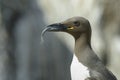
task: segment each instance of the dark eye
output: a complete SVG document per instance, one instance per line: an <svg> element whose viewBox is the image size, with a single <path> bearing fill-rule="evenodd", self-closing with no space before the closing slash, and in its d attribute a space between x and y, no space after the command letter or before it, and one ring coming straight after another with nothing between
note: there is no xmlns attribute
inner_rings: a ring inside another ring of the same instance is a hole
<svg viewBox="0 0 120 80"><path fill-rule="evenodd" d="M79 27L80 26L80 22L76 21L74 23L75 26Z"/></svg>

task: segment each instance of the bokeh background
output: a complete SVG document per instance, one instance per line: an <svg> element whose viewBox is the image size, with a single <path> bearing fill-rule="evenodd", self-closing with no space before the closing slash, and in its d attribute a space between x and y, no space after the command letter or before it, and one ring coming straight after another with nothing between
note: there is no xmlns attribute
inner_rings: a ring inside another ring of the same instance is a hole
<svg viewBox="0 0 120 80"><path fill-rule="evenodd" d="M85 76L87 76L81 73L84 73L82 64L78 66L75 60L73 48L74 48L74 41L73 37L68 34L64 33L46 33L43 38L44 38L44 43L42 44L39 42L41 41L40 36L43 29L49 24L50 24L63 21L71 17L76 16L81 16L86 18L90 21L92 28L92 38L91 43L93 48L96 53L101 59L106 66L115 74L118 79L119 80L120 78L120 23L120 0L0 0L0 80L72 80L85 80L79 75Z"/></svg>

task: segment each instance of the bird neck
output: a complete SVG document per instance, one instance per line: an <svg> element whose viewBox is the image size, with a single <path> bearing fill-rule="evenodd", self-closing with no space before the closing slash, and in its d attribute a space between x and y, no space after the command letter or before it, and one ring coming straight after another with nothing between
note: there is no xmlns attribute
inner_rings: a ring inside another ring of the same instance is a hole
<svg viewBox="0 0 120 80"><path fill-rule="evenodd" d="M82 49L81 51L85 49L83 48L90 48L91 50L91 31L87 31L89 32L77 33L78 34L74 35L75 41L75 49ZM76 51L78 50L74 50Z"/></svg>
<svg viewBox="0 0 120 80"><path fill-rule="evenodd" d="M90 42L91 36L91 34L89 33L83 33L81 34L77 37L75 37L75 47L74 51L75 49L75 54L77 57L79 61L80 62L84 65L89 67L89 65L90 61L88 61L88 57L89 58L92 58L89 56L91 56L90 52L92 51ZM89 59L90 60L92 59Z"/></svg>

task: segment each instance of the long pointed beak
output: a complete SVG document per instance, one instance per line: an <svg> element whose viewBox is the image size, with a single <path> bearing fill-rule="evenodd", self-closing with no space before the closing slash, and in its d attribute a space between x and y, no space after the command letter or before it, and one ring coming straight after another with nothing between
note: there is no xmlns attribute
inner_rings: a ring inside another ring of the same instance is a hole
<svg viewBox="0 0 120 80"><path fill-rule="evenodd" d="M46 31L63 31L67 29L66 26L62 25L64 24L58 23L54 23L56 24L52 24L47 26L49 29Z"/></svg>

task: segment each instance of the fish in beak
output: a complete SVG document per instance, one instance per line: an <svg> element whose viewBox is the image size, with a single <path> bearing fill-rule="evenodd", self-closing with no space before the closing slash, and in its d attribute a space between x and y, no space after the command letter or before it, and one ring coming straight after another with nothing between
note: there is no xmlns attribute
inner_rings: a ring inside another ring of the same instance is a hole
<svg viewBox="0 0 120 80"><path fill-rule="evenodd" d="M66 26L62 25L64 24L58 23L54 23L56 24L52 24L47 26L48 30L46 31L63 31L67 29Z"/></svg>

